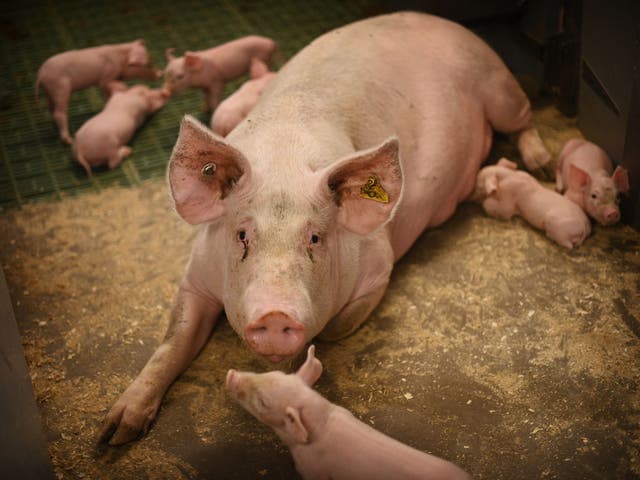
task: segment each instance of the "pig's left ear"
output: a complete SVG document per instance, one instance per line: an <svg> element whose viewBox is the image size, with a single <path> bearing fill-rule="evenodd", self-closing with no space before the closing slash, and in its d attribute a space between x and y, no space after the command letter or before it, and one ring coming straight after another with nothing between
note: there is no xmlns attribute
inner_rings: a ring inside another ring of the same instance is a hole
<svg viewBox="0 0 640 480"><path fill-rule="evenodd" d="M202 66L202 58L196 54L192 52L186 51L184 57L184 63L187 68L194 71L200 70Z"/></svg>
<svg viewBox="0 0 640 480"><path fill-rule="evenodd" d="M401 196L403 181L403 177L399 157L399 143L397 137L392 137L377 147L357 152L342 159L327 168L323 175L324 180L338 206L338 223L351 232L365 236L389 220Z"/></svg>
<svg viewBox="0 0 640 480"><path fill-rule="evenodd" d="M301 419L299 410L288 405L285 409L285 418L284 429L287 434L294 439L297 443L304 444L308 443L309 434Z"/></svg>
<svg viewBox="0 0 640 480"><path fill-rule="evenodd" d="M627 170L621 166L617 166L614 171L611 178L619 191L626 194L628 193L630 188Z"/></svg>
<svg viewBox="0 0 640 480"><path fill-rule="evenodd" d="M315 357L315 346L311 345L308 350L307 354L307 358L303 365L298 370L296 373L306 384L310 386L314 385L321 375L323 370L321 362Z"/></svg>
<svg viewBox="0 0 640 480"><path fill-rule="evenodd" d="M149 57L144 40L140 39L133 41L128 55L128 66L145 66L149 61Z"/></svg>
<svg viewBox="0 0 640 480"><path fill-rule="evenodd" d="M167 178L176 211L190 224L198 224L215 220L224 214L226 205L225 199L242 176L249 176L250 166L244 155L207 128L190 115L186 115L182 121L178 138L174 147L167 169Z"/></svg>

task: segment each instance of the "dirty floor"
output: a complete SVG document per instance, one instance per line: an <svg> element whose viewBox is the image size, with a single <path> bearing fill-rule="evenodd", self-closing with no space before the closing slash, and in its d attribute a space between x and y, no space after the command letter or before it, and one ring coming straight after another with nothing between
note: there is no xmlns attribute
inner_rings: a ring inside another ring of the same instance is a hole
<svg viewBox="0 0 640 480"><path fill-rule="evenodd" d="M487 217L477 205L463 205L445 226L426 232L396 267L388 292L369 320L351 336L338 343L318 343L317 354L326 367L317 390L374 427L414 447L456 462L479 479L640 479L640 234L626 226L595 227L593 235L576 251L564 250L518 219L503 222ZM126 447L96 451L95 440L101 418L141 368L164 335L173 294L187 260L194 232L171 211L165 183L156 179L128 189L111 188L58 202L33 204L0 216L0 259L6 275L56 475L60 479L297 479L290 457L278 438L225 396L222 385L227 368L261 370L226 322L220 322L203 352L171 388L147 437ZM566 139L579 134L574 123L547 106L536 111L536 120L549 149L556 154ZM492 157L514 151L500 139Z"/></svg>

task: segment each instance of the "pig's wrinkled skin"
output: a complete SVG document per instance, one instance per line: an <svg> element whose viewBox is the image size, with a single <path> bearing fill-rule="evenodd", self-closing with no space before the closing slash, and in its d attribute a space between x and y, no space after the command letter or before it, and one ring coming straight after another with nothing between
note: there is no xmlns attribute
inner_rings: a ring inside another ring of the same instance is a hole
<svg viewBox="0 0 640 480"><path fill-rule="evenodd" d="M629 189L628 173L623 167L618 166L613 170L611 160L603 149L589 141L575 138L568 141L561 151L558 162L556 176L556 187L558 191L564 192L565 196L580 206L590 216L602 225L612 225L620 221L619 198L619 193L627 193Z"/></svg>
<svg viewBox="0 0 640 480"><path fill-rule="evenodd" d="M251 79L247 81L235 92L221 103L214 112L211 118L211 129L216 133L224 137L243 120L257 103L263 91L276 74L270 71L265 63L257 59L253 59L251 64L250 75Z"/></svg>
<svg viewBox="0 0 640 480"><path fill-rule="evenodd" d="M374 480L401 479L442 480L470 480L470 476L454 464L410 447L377 431L355 418L349 411L330 402L311 388L322 373L322 364L314 355L313 345L308 348L307 359L297 372L287 375L280 371L259 374L229 370L226 377L225 387L231 396L260 421L271 427L289 448L298 471L305 480Z"/></svg>
<svg viewBox="0 0 640 480"><path fill-rule="evenodd" d="M590 221L581 208L569 199L550 189L546 188L528 173L517 169L516 164L504 158L495 165L482 168L477 177L476 189L471 199L482 204L484 209L489 215L506 221L516 214L520 216L533 226L546 232L547 236L559 244L569 249L581 245L591 232Z"/></svg>
<svg viewBox="0 0 640 480"><path fill-rule="evenodd" d="M109 83L119 78L132 78L153 79L158 78L162 73L151 64L149 54L143 40L137 40L132 42L117 44L111 44L88 48L68 51L52 56L43 63L38 72L36 83L36 98L40 86L46 94L50 111L58 128L61 139L65 142L71 144L72 138L69 132L67 114L69 100L72 92L92 86L99 86L105 96L108 96L108 87Z"/></svg>
<svg viewBox="0 0 640 480"><path fill-rule="evenodd" d="M163 88L169 96L183 91L188 88L200 88L205 95L207 107L214 111L220 101L225 83L237 79L248 72L253 58L259 59L267 64L277 46L273 40L262 36L251 35L234 40L210 49L192 52L188 51L181 57L175 57L172 49L167 49L166 56L168 62L164 72L165 80Z"/></svg>
<svg viewBox="0 0 640 480"><path fill-rule="evenodd" d="M103 110L83 124L76 134L72 147L74 157L85 169L88 175L92 174L91 167L101 165L106 163L110 169L117 167L132 151L131 147L126 145L139 127L150 114L154 113L163 106L166 101L166 97L160 89L151 89L144 85L138 85L128 88L126 84L117 81L110 83L109 88L111 95Z"/></svg>
<svg viewBox="0 0 640 480"><path fill-rule="evenodd" d="M168 181L177 212L190 224L203 224L193 246L192 257L178 290L167 335L144 368L107 414L99 438L114 445L135 439L149 426L168 387L201 350L223 310L233 328L253 351L272 363L293 360L317 334L328 340L344 337L359 327L380 301L386 289L393 266L426 228L442 224L474 190L476 175L491 146L493 128L516 135L525 165L542 168L552 160L532 123L529 101L497 55L473 33L452 22L419 13L398 13L364 20L325 34L295 56L278 72L250 114L224 139L188 116L184 118L168 168Z"/></svg>

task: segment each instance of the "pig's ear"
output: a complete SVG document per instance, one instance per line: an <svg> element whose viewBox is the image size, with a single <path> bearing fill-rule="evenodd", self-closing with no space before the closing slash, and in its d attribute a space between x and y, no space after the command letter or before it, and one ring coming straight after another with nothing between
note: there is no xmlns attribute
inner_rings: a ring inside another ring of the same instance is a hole
<svg viewBox="0 0 640 480"><path fill-rule="evenodd" d="M389 220L401 196L403 181L403 177L399 157L399 143L397 137L392 137L377 147L357 152L342 159L327 168L323 173L323 179L338 206L338 223L348 230L357 234L366 235Z"/></svg>
<svg viewBox="0 0 640 480"><path fill-rule="evenodd" d="M168 47L165 51L165 56L167 61L170 61L175 59L176 58L174 55L175 48L173 47L169 48Z"/></svg>
<svg viewBox="0 0 640 480"><path fill-rule="evenodd" d="M569 168L568 177L568 189L581 191L588 183L590 183L591 179L588 173L574 164L570 164Z"/></svg>
<svg viewBox="0 0 640 480"><path fill-rule="evenodd" d="M618 190L619 191L626 194L628 193L630 188L627 170L621 166L617 166L612 175L612 179Z"/></svg>
<svg viewBox="0 0 640 480"><path fill-rule="evenodd" d="M225 199L243 175L249 175L250 165L242 154L191 116L187 115L182 120L179 134L170 159L167 171L168 182L176 211L191 225L215 220L225 213Z"/></svg>
<svg viewBox="0 0 640 480"><path fill-rule="evenodd" d="M487 175L484 182L484 186L487 197L488 196L498 191L498 184L497 175L493 174L489 175Z"/></svg>
<svg viewBox="0 0 640 480"><path fill-rule="evenodd" d="M149 59L148 52L145 45L144 40L138 39L133 42L128 55L128 66L144 66L148 63Z"/></svg>
<svg viewBox="0 0 640 480"><path fill-rule="evenodd" d="M249 74L250 72L250 78L255 79L259 78L268 73L269 69L265 62L264 62L259 59L254 57L251 61L250 69Z"/></svg>
<svg viewBox="0 0 640 480"><path fill-rule="evenodd" d="M504 157L501 157L497 163L498 167L499 166L505 167L514 170L518 169L517 168L517 164L514 162Z"/></svg>
<svg viewBox="0 0 640 480"><path fill-rule="evenodd" d="M196 71L201 69L202 65L202 58L196 54L192 52L185 52L184 61L186 68Z"/></svg>
<svg viewBox="0 0 640 480"><path fill-rule="evenodd" d="M296 373L306 384L310 386L314 385L321 375L323 370L321 362L315 357L315 346L311 345L308 350L307 354L307 358L303 365L298 370Z"/></svg>
<svg viewBox="0 0 640 480"><path fill-rule="evenodd" d="M308 443L309 434L301 419L299 410L288 405L285 409L285 420L284 429L287 434L294 439L297 443L304 444Z"/></svg>

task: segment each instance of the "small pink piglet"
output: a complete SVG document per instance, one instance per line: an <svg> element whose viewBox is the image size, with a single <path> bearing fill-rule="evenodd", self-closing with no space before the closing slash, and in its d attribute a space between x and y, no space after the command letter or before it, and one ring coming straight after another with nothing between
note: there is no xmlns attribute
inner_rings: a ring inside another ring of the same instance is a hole
<svg viewBox="0 0 640 480"><path fill-rule="evenodd" d="M152 65L147 48L143 40L137 40L132 42L119 44L111 44L88 48L67 51L55 55L49 58L43 63L38 72L35 88L37 98L39 87L41 87L48 97L49 109L57 125L61 139L67 143L72 144L72 138L69 132L67 114L69 100L72 92L96 85L100 87L104 95L108 96L108 84L119 78L132 78L155 79L160 77L161 72Z"/></svg>
<svg viewBox="0 0 640 480"><path fill-rule="evenodd" d="M261 374L228 370L225 386L230 395L259 420L272 427L289 448L298 471L304 479L365 480L440 479L445 480L470 479L469 475L454 464L412 448L379 432L355 418L349 411L330 402L311 388L322 373L322 364L314 356L313 344L308 350L306 361L296 373L287 375L279 370Z"/></svg>
<svg viewBox="0 0 640 480"><path fill-rule="evenodd" d="M613 170L611 160L603 149L589 141L582 139L576 138L568 141L563 148L560 154L556 174L556 188L568 198L577 204L599 223L603 225L612 225L620 221L619 198L619 192L628 193L629 189L628 173L623 167L618 166Z"/></svg>
<svg viewBox="0 0 640 480"><path fill-rule="evenodd" d="M257 103L263 91L271 80L275 77L276 73L269 71L268 67L265 63L255 57L251 62L250 75L251 79L247 81L237 90L220 104L214 112L211 118L211 129L216 133L224 137L239 124L244 119Z"/></svg>
<svg viewBox="0 0 640 480"><path fill-rule="evenodd" d="M513 215L519 215L533 226L546 232L547 236L568 249L579 246L591 232L590 220L580 207L562 195L545 187L529 174L517 168L515 163L503 158L495 165L482 168L477 177L476 190L470 199L482 204L488 215L508 221Z"/></svg>
<svg viewBox="0 0 640 480"><path fill-rule="evenodd" d="M76 159L85 169L91 177L91 167L107 163L111 170L119 165L132 151L131 147L126 145L147 116L155 112L163 106L167 99L161 89L152 89L144 85L138 85L128 88L123 82L110 82L109 88L112 94L102 111L83 124L77 133L73 145L73 153Z"/></svg>
<svg viewBox="0 0 640 480"><path fill-rule="evenodd" d="M211 110L215 110L219 102L226 82L239 78L248 72L252 58L256 58L267 64L277 46L273 40L262 36L251 35L231 41L210 49L198 51L187 51L183 57L174 57L172 48L166 50L167 64L164 71L165 77L163 88L167 95L172 95L193 87L202 89L206 99L207 107Z"/></svg>

